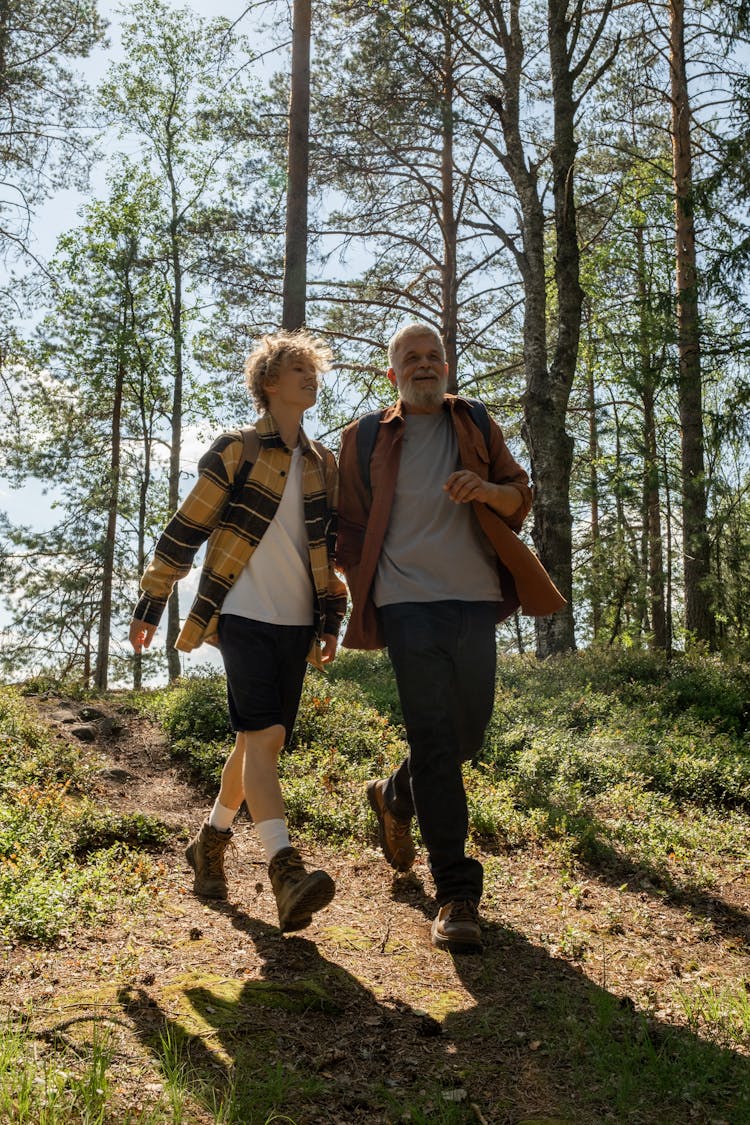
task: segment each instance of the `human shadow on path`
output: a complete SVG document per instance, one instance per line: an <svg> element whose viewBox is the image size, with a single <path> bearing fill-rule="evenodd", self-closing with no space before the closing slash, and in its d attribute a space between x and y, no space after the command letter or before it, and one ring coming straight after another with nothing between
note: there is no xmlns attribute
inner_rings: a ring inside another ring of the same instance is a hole
<svg viewBox="0 0 750 1125"><path fill-rule="evenodd" d="M383 1120L386 1111L398 1121L413 1103L423 1099L424 1075L432 1069L432 1037L441 1030L436 1022L394 998L381 1002L351 973L322 956L314 942L302 936L282 936L279 931L231 904L212 904L215 911L228 917L235 928L248 937L261 961L250 979L216 973L196 972L161 989L125 988L117 996L142 1041L167 1076L177 1073L182 1090L216 1114L221 1106L221 1121L245 1125L264 1123L272 1112L287 1114L299 1125L342 1125Z"/></svg>
<svg viewBox="0 0 750 1125"><path fill-rule="evenodd" d="M452 955L456 976L475 1001L475 1007L449 1012L443 1020L443 1040L466 1084L467 1100L482 1107L486 1119L494 1125L511 1125L525 1119L559 1121L585 1125L606 1121L685 1125L690 1121L743 1125L750 1122L750 1059L727 1046L709 1042L685 1028L637 1011L631 999L619 997L591 980L571 963L553 956L514 929L490 922L483 924L484 955ZM437 907L416 879L394 880L393 896L433 919Z"/></svg>
<svg viewBox="0 0 750 1125"><path fill-rule="evenodd" d="M607 830L599 820L578 810L574 812L546 801L538 801L536 807L544 809L551 820L564 821L566 833L575 841L576 863L593 878L614 887L627 883L639 891L681 909L687 909L707 920L719 934L730 935L744 941L750 953L750 914L712 891L698 887L684 887L676 886L668 870L642 859L633 859L606 839Z"/></svg>

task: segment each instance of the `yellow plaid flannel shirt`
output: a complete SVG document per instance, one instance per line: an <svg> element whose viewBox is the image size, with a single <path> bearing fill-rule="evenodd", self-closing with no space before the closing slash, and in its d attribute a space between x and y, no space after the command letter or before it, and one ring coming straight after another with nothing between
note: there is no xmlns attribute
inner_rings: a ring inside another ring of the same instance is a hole
<svg viewBox="0 0 750 1125"><path fill-rule="evenodd" d="M241 488L233 488L243 455L243 435L236 430L221 435L200 460L198 480L157 541L155 553L141 580L142 595L132 615L137 620L158 625L175 583L190 572L196 552L207 539L208 545L196 596L176 642L176 648L188 652L205 642L216 644L218 637L218 619L224 598L253 553L279 506L291 461L291 452L281 439L271 414L262 415L256 426L260 447L258 456ZM300 446L303 456L304 515L309 547L309 562L315 598L314 613L315 637L307 660L321 668L320 636L327 634L337 635L346 607L346 588L334 571L332 561L335 540L338 487L337 467L333 454L317 442L312 443L300 429Z"/></svg>

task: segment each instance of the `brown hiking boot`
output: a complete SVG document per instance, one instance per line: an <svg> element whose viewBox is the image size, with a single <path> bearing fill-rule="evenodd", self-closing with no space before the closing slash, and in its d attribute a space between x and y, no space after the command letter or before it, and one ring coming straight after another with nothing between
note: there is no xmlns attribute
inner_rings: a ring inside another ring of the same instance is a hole
<svg viewBox="0 0 750 1125"><path fill-rule="evenodd" d="M205 820L198 833L188 845L185 851L185 858L194 872L193 892L199 896L225 900L228 894L228 887L224 869L224 854L232 839L233 831L221 832L213 827Z"/></svg>
<svg viewBox="0 0 750 1125"><path fill-rule="evenodd" d="M483 949L477 904L470 900L460 900L447 903L442 906L432 924L431 935L432 944L436 947L454 953L480 953Z"/></svg>
<svg viewBox="0 0 750 1125"><path fill-rule="evenodd" d="M282 849L274 856L269 864L268 871L277 904L281 932L291 932L303 929L310 925L313 913L329 904L335 893L334 880L324 870L316 870L308 873L296 848L290 846Z"/></svg>
<svg viewBox="0 0 750 1125"><path fill-rule="evenodd" d="M387 809L385 802L385 793L387 778L367 783L367 794L369 802L377 818L378 824L380 846L388 863L397 871L406 873L413 865L416 853L411 833L411 822L397 817Z"/></svg>

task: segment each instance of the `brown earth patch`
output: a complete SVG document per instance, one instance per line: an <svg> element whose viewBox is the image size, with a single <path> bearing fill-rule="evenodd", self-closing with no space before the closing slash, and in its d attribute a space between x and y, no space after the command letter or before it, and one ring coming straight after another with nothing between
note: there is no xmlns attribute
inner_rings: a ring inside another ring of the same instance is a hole
<svg viewBox="0 0 750 1125"><path fill-rule="evenodd" d="M747 863L701 895L672 898L635 875L569 869L549 846L486 856L485 955L454 958L430 948L429 922L434 913L429 872L421 855L411 875L395 878L375 847L355 846L346 851L301 842L307 861L328 870L337 882L337 898L302 935L280 936L261 849L247 820L239 819L229 860L230 903L196 900L182 849L211 804L170 757L164 737L152 724L109 703L97 705L114 724L92 720L97 797L117 813L138 812L158 817L174 828L173 840L158 857L159 871L148 911L121 914L55 949L15 948L4 958L0 1000L21 1018L29 1001L40 1043L79 1051L93 1040L95 1026L108 1026L117 1049L112 1064L117 1097L134 1119L168 1103L171 1084L160 1063L165 1039L181 1043L183 1116L153 1118L158 1121L215 1122L210 1096L220 1101L230 1079L265 1092L246 1110L248 1125L267 1121L271 1108L300 1125L396 1121L514 1123L527 1121L732 1122L748 1120L691 1101L689 1074L671 1104L651 1104L634 1062L632 1109L623 1117L612 1092L607 1051L586 1033L604 1009L625 1054L645 1033L656 1046L668 1037L690 1046L694 1059L715 1065L719 1055L747 1056L750 1046L690 1025L680 995L750 987L750 887ZM39 715L64 738L71 738L66 710L79 721L79 705L57 698L36 698ZM268 1074L277 1074L280 1089L272 1091Z"/></svg>

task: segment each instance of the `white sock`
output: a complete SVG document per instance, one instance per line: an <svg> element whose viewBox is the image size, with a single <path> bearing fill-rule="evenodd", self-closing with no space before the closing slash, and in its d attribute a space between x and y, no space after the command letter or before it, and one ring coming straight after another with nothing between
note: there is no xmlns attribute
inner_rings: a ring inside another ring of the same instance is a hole
<svg viewBox="0 0 750 1125"><path fill-rule="evenodd" d="M217 797L207 821L211 827L219 831L228 832L230 829L238 811L227 808L221 804Z"/></svg>
<svg viewBox="0 0 750 1125"><path fill-rule="evenodd" d="M255 826L268 862L282 849L291 846L285 819L277 819L269 819L256 824Z"/></svg>

